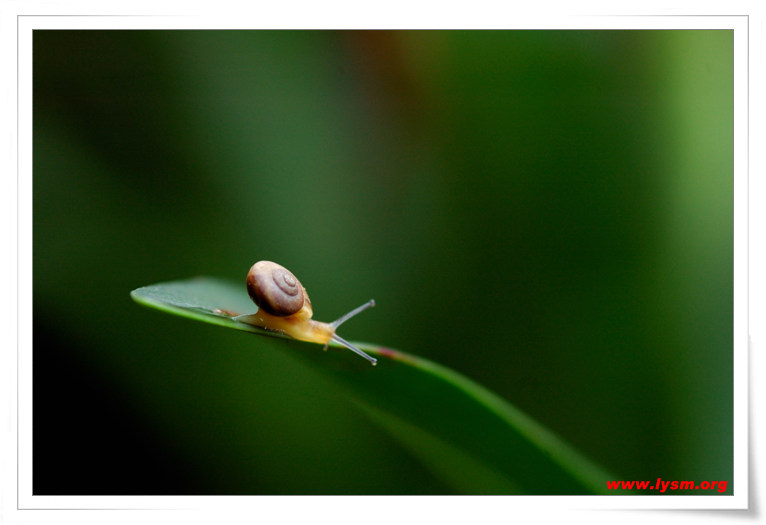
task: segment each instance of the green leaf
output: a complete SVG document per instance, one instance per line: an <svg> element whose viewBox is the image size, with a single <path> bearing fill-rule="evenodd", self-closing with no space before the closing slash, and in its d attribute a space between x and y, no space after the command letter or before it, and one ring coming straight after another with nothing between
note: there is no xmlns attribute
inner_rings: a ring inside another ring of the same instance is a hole
<svg viewBox="0 0 766 525"><path fill-rule="evenodd" d="M379 359L379 365L374 367L347 350L321 353L319 345L286 339L278 345L310 362L314 369L341 384L348 393L348 399L367 418L396 440L438 478L464 494L606 494L606 481L614 478L548 430L495 394L475 382L444 366L403 352L370 344L354 343ZM138 303L170 313L230 328L273 337L289 338L236 321L232 317L257 311L242 286L212 278L200 277L194 279L166 282L133 290L130 295Z"/></svg>

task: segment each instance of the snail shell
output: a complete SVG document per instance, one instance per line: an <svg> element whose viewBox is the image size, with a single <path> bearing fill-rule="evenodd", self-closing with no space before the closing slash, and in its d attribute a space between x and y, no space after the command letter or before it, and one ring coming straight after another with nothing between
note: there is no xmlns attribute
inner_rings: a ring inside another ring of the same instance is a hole
<svg viewBox="0 0 766 525"><path fill-rule="evenodd" d="M304 288L295 276L288 270L279 264L269 261L259 261L253 265L247 275L247 291L253 301L262 309L270 314L280 317L290 316L298 312L307 304L310 309L310 301Z"/></svg>

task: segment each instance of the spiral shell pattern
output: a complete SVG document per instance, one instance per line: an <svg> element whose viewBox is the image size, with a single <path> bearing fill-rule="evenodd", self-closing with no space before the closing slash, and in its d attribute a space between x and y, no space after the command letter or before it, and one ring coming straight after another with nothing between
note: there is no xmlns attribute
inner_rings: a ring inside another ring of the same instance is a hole
<svg viewBox="0 0 766 525"><path fill-rule="evenodd" d="M294 314L303 308L305 297L305 292L301 284L291 272L280 265L270 261L259 261L252 266L247 276L247 290L252 300L261 308L270 314L282 317Z"/></svg>

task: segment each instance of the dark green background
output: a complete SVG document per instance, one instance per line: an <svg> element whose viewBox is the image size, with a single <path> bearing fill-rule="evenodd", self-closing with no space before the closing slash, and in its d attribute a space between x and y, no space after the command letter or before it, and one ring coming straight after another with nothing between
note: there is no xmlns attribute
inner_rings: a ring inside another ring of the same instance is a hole
<svg viewBox="0 0 766 525"><path fill-rule="evenodd" d="M241 280L256 259L273 259L293 270L311 294L316 318L329 321L374 296L379 306L342 327L343 337L391 346L448 365L500 394L622 479L728 480L732 492L733 33L729 31L294 32L284 31L34 31L34 490L36 494L252 494L448 493L452 490L344 400L342 392L289 353L259 352L253 337L142 309L129 300L130 290L154 282L205 274Z"/></svg>

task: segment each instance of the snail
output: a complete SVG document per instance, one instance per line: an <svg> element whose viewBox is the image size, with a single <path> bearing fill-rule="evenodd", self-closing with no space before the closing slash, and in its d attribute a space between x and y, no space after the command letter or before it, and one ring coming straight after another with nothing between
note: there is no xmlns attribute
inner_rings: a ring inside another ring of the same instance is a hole
<svg viewBox="0 0 766 525"><path fill-rule="evenodd" d="M324 343L326 349L330 341L334 341L363 357L375 365L378 361L336 334L336 329L350 318L367 309L375 306L374 299L353 310L331 323L324 323L311 319L313 312L311 302L305 289L291 272L279 264L268 261L258 261L248 271L246 282L248 294L260 309L254 314L236 316L235 320L265 329L285 334L302 341Z"/></svg>

